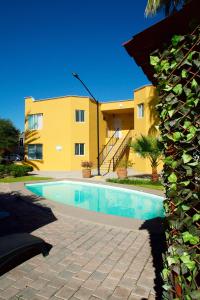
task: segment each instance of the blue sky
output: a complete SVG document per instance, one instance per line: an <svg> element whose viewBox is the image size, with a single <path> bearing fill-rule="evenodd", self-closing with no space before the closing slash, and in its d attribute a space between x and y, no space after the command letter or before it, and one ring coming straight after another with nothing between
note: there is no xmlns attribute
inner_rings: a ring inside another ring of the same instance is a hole
<svg viewBox="0 0 200 300"><path fill-rule="evenodd" d="M129 56L122 45L134 35L162 19L164 15L160 14L155 17L147 19L144 15L146 0L103 0L99 1L95 0L0 0L0 104L0 117L11 119L18 129L24 130L24 96L32 96L37 99L66 95L87 95L80 83L70 75L76 71L99 101L129 99L133 98L133 90L145 84L149 83L144 74Z"/></svg>

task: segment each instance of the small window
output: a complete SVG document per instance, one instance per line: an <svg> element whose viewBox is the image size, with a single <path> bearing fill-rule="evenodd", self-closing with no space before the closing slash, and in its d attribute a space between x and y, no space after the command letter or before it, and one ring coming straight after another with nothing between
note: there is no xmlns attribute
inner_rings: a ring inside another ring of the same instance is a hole
<svg viewBox="0 0 200 300"><path fill-rule="evenodd" d="M23 139L24 140L23 138L20 138L19 143L20 147L23 147L24 143Z"/></svg>
<svg viewBox="0 0 200 300"><path fill-rule="evenodd" d="M43 148L42 146L44 145L40 144L29 144L28 147L28 159L38 160L42 160L43 156Z"/></svg>
<svg viewBox="0 0 200 300"><path fill-rule="evenodd" d="M85 154L84 151L84 143L75 143L75 155L84 155Z"/></svg>
<svg viewBox="0 0 200 300"><path fill-rule="evenodd" d="M31 130L38 130L42 129L43 117L43 115L41 114L30 114L32 115L28 115L28 129Z"/></svg>
<svg viewBox="0 0 200 300"><path fill-rule="evenodd" d="M76 110L75 112L75 116L76 122L84 122L85 120L85 111L83 110Z"/></svg>
<svg viewBox="0 0 200 300"><path fill-rule="evenodd" d="M142 103L140 104L138 104L138 118L143 118L144 116L144 104Z"/></svg>

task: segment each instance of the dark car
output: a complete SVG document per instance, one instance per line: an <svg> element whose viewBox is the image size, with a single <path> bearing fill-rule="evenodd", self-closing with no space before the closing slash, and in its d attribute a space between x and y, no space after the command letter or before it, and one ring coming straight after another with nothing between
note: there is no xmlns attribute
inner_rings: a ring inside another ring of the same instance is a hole
<svg viewBox="0 0 200 300"><path fill-rule="evenodd" d="M11 155L4 156L1 161L1 163L8 163L17 161L21 161L22 159L20 155L18 154L9 154Z"/></svg>

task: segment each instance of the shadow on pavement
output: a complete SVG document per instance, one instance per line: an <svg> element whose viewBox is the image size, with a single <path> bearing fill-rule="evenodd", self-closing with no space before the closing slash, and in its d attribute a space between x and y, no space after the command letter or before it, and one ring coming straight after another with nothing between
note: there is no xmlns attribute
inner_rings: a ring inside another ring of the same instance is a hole
<svg viewBox="0 0 200 300"><path fill-rule="evenodd" d="M50 208L45 207L38 203L36 197L31 195L23 195L16 193L9 192L5 193L0 192L0 211L8 213L4 217L0 218L0 238L1 242L0 251L0 261L2 262L0 265L0 274L4 273L30 258L40 253L47 255L52 247L53 246L42 239L30 234L32 232L39 228L57 220ZM6 260L8 263L4 264Z"/></svg>
<svg viewBox="0 0 200 300"><path fill-rule="evenodd" d="M163 271L163 261L162 256L166 249L166 242L164 228L164 219L162 218L153 218L155 219L147 220L145 221L140 228L140 230L147 230L149 233L151 249L151 251L153 259L153 264L155 271L154 289L156 293L156 299L158 300L162 299L162 289L163 281L161 275L162 269ZM140 300L144 300L146 299L142 299Z"/></svg>

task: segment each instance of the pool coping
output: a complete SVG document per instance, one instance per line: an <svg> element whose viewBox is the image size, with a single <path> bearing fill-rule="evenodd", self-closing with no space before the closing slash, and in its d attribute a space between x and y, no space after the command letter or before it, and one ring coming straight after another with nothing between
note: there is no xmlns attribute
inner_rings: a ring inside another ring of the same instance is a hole
<svg viewBox="0 0 200 300"><path fill-rule="evenodd" d="M60 214L65 215L83 220L106 225L111 226L119 227L134 230L145 229L153 233L162 233L162 228L161 223L163 223L163 218L157 218L150 220L144 220L134 219L106 214L99 212L92 211L84 209L78 207L74 207L66 204L58 203L40 196L38 196L26 189L25 184L32 184L49 182L66 181L66 180L71 181L99 184L100 185L123 188L156 195L164 197L164 192L157 190L153 190L141 187L137 187L124 184L111 183L99 181L95 180L95 181L91 180L66 178L64 179L60 179L44 180L21 182L13 183L9 183L10 189L14 192L16 192L25 196L34 196L37 201L33 203L37 203L43 206L46 206L54 210ZM27 199L26 201L31 201Z"/></svg>

